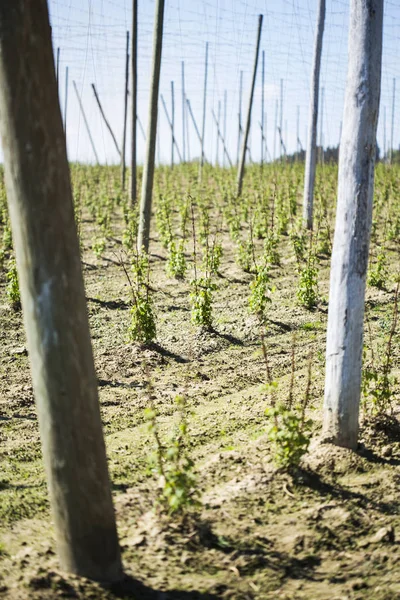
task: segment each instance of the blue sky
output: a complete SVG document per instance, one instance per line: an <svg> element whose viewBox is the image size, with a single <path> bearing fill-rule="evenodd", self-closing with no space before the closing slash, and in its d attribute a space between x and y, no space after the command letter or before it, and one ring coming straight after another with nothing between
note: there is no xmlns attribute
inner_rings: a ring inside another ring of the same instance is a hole
<svg viewBox="0 0 400 600"><path fill-rule="evenodd" d="M297 109L300 115L300 138L304 147L306 140L310 73L317 4L317 0L166 0L160 91L171 109L171 81L175 81L176 137L182 152L181 62L185 63L185 88L197 121L201 122L205 45L209 41L209 68L205 142L207 159L216 160L216 129L211 116L212 109L217 113L219 100L223 108L224 91L227 96L227 144L232 160L236 160L240 71L243 70L243 115L247 107L256 37L258 13L264 15L261 48L265 53L265 109L267 124L267 141L269 152L273 156L276 101L280 99L280 81L283 80L283 132L289 153L296 149ZM105 111L120 142L122 135L126 31L131 28L131 0L49 0L54 48L60 47L60 101L62 108L65 101L65 67L69 66L69 81L67 139L70 160L95 161L72 85L74 79L81 94L101 163L117 163L118 157L111 139L99 115L90 84L95 83ZM347 63L347 37L349 0L327 0L327 5L320 85L324 87L323 121L323 146L337 145L342 115ZM400 143L400 3L396 0L385 0L384 38L381 107L377 142L383 147L383 115L386 106L386 138L389 145L392 108L392 81L397 78L394 138L395 148ZM139 0L138 97L138 115L146 131L155 1ZM260 156L261 78L260 61L256 85L251 134L251 155L256 161ZM170 160L171 135L161 103L159 117L159 147L157 155L163 163ZM191 158L199 155L199 145L191 123L189 134ZM138 159L143 162L145 145L143 137L138 129ZM127 149L129 154L130 140L128 135Z"/></svg>

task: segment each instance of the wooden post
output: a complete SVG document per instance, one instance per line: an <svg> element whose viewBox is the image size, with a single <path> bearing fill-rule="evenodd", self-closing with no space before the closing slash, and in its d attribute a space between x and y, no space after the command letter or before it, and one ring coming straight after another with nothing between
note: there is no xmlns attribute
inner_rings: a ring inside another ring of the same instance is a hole
<svg viewBox="0 0 400 600"><path fill-rule="evenodd" d="M73 81L73 84L78 101L82 114L88 135L97 164L99 164L99 159L97 153L91 133L89 126L83 106L75 81Z"/></svg>
<svg viewBox="0 0 400 600"><path fill-rule="evenodd" d="M261 93L261 156L260 160L261 168L263 167L264 157L264 98L265 76L265 52L263 49L262 54L262 70Z"/></svg>
<svg viewBox="0 0 400 600"><path fill-rule="evenodd" d="M208 53L209 43L206 41L205 64L204 77L203 100L203 115L202 119L201 142L201 152L199 168L199 182L202 178L202 169L204 162L204 150L205 128L206 109L207 91L207 86L208 64Z"/></svg>
<svg viewBox="0 0 400 600"><path fill-rule="evenodd" d="M306 156L304 189L303 204L303 221L306 227L311 230L313 226L313 203L315 176L316 160L316 149L317 131L318 109L319 82L325 15L325 0L319 0L319 4L317 22L317 28L315 38L311 83L309 115Z"/></svg>
<svg viewBox="0 0 400 600"><path fill-rule="evenodd" d="M96 101L98 105L101 115L111 135L118 154L121 157L121 153L117 143L116 138L108 121L103 110L97 91L94 84L92 82L92 87Z"/></svg>
<svg viewBox="0 0 400 600"><path fill-rule="evenodd" d="M64 134L58 99L47 0L0 2L0 130L4 154L7 194L16 253L26 335L45 466L59 558L62 569L93 579L109 582L120 579L122 572L97 392L97 384L90 339L85 297Z"/></svg>
<svg viewBox="0 0 400 600"><path fill-rule="evenodd" d="M251 115L257 69L260 43L262 27L263 15L259 14L258 27L256 47L252 79L246 123L243 140L240 163L239 163L237 179L237 195L240 196L242 189L243 180L248 139L251 121Z"/></svg>
<svg viewBox="0 0 400 600"><path fill-rule="evenodd" d="M175 82L171 81L171 124L170 122L171 130L171 168L173 168L174 164L174 155L175 135L174 129L175 119L175 110L174 89L174 83Z"/></svg>
<svg viewBox="0 0 400 600"><path fill-rule="evenodd" d="M127 120L128 98L129 72L129 30L126 33L126 46L125 69L125 77L124 100L124 109L123 132L121 150L121 189L125 191L126 171L126 138Z"/></svg>
<svg viewBox="0 0 400 600"><path fill-rule="evenodd" d="M183 162L186 162L186 113L185 90L185 81L184 64L184 60L181 63L181 77L182 95L181 99L182 107L182 154Z"/></svg>
<svg viewBox="0 0 400 600"><path fill-rule="evenodd" d="M163 28L164 10L165 0L157 0L155 10L154 37L153 44L152 75L149 108L148 130L146 138L146 156L143 173L142 192L139 219L138 248L148 252L149 244L150 224L152 200L152 194L154 175L154 166L156 145L158 106L159 83L161 63Z"/></svg>
<svg viewBox="0 0 400 600"><path fill-rule="evenodd" d="M241 138L242 132L242 103L243 81L243 70L240 71L239 94L239 101L238 124L238 131L237 154L237 166L239 165L240 155Z"/></svg>
<svg viewBox="0 0 400 600"><path fill-rule="evenodd" d="M132 12L131 57L131 75L132 79L131 90L131 166L130 195L132 207L136 205L137 199L137 121L137 63L138 41L138 0L132 0Z"/></svg>
<svg viewBox="0 0 400 600"><path fill-rule="evenodd" d="M325 392L324 413L324 436L336 445L353 448L357 446L363 340L364 299L372 215L372 206L377 123L378 119L381 81L383 0L351 0L349 29L348 68L343 119L343 128L339 160L338 198L331 270L327 338Z"/></svg>

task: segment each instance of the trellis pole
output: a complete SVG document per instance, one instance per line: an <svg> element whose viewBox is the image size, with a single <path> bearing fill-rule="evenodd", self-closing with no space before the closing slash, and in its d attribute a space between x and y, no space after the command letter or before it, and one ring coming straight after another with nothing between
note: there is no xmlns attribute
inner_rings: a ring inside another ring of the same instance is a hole
<svg viewBox="0 0 400 600"><path fill-rule="evenodd" d="M238 132L237 155L237 166L239 165L240 153L241 140L242 130L242 103L243 81L243 70L240 71L239 90L239 101L238 124Z"/></svg>
<svg viewBox="0 0 400 600"><path fill-rule="evenodd" d="M91 346L79 247L74 217L73 202L66 148L53 59L47 0L0 2L0 130L4 155L7 194L17 262L28 351L59 560L62 570L108 583L123 577L98 399L97 382Z"/></svg>
<svg viewBox="0 0 400 600"><path fill-rule="evenodd" d="M262 54L262 71L261 94L261 158L260 160L261 168L263 167L264 157L264 115L264 98L265 76L265 52L263 49Z"/></svg>
<svg viewBox="0 0 400 600"><path fill-rule="evenodd" d="M73 84L74 88L82 115L87 132L92 149L96 160L96 163L99 164L99 160L95 145L91 133L88 121L87 120L86 116L80 95L78 91L77 86L75 81L73 81Z"/></svg>
<svg viewBox="0 0 400 600"><path fill-rule="evenodd" d="M130 193L131 203L132 207L136 205L137 197L137 111L137 60L138 38L138 0L132 0L132 15L131 68L132 73L131 98L131 172Z"/></svg>
<svg viewBox="0 0 400 600"><path fill-rule="evenodd" d="M201 153L199 167L199 182L202 178L202 169L204 162L204 151L205 129L206 112L207 90L208 66L208 55L209 43L206 41L205 62L204 77L203 100L203 114L202 119L201 142Z"/></svg>
<svg viewBox="0 0 400 600"><path fill-rule="evenodd" d="M100 111L100 113L105 123L106 127L107 127L112 138L116 149L119 156L121 156L121 154L116 138L109 122L106 117L102 106L96 89L95 84L91 83L94 95Z"/></svg>
<svg viewBox="0 0 400 600"><path fill-rule="evenodd" d="M181 80L182 94L181 98L182 108L182 154L183 162L186 162L186 114L185 91L185 80L184 61L181 61Z"/></svg>
<svg viewBox="0 0 400 600"><path fill-rule="evenodd" d="M316 161L316 157L318 106L319 84L321 58L326 6L325 0L319 0L317 23L317 27L315 39L311 83L308 131L307 140L303 205L303 222L308 229L312 229L313 225L313 204Z"/></svg>
<svg viewBox="0 0 400 600"><path fill-rule="evenodd" d="M380 100L382 45L383 0L351 0L348 55L348 68L343 119L343 127L339 159L338 197L331 269L327 338L325 394L323 425L325 438L337 445L356 449L359 427L359 412L363 340L363 326L366 278L372 217L372 207L377 126Z"/></svg>
<svg viewBox="0 0 400 600"><path fill-rule="evenodd" d="M252 108L257 69L261 36L263 17L260 13L258 23L257 39L253 69L253 73L249 101L246 123L243 139L240 162L239 162L237 178L237 195L240 196L242 189L243 179L245 167L245 163L249 133L250 129Z"/></svg>
<svg viewBox="0 0 400 600"><path fill-rule="evenodd" d="M143 247L147 253L149 246L150 224L151 214L153 181L154 179L154 166L156 145L158 106L159 83L161 63L164 12L165 0L157 0L156 4L155 13L154 33L152 67L152 74L149 110L148 130L146 138L146 156L143 174L142 191L139 218L138 247L140 251Z"/></svg>
<svg viewBox="0 0 400 600"><path fill-rule="evenodd" d="M125 76L124 101L123 132L121 150L121 186L122 190L125 190L126 170L126 139L127 121L128 99L129 72L129 30L126 33L126 53Z"/></svg>

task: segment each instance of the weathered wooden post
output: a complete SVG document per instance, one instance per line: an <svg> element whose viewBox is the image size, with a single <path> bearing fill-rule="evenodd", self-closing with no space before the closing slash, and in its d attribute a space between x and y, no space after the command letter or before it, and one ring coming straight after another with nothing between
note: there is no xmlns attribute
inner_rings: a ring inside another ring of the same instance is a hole
<svg viewBox="0 0 400 600"><path fill-rule="evenodd" d="M325 0L319 0L317 23L317 28L315 38L311 83L310 98L309 117L307 141L303 206L303 219L304 223L308 229L312 229L313 225L313 203L315 176L316 160L316 150L317 130L318 108L319 83L323 36L325 17Z"/></svg>
<svg viewBox="0 0 400 600"><path fill-rule="evenodd" d="M339 160L338 198L331 270L327 339L324 417L324 436L337 445L352 448L357 446L363 340L364 299L371 225L376 139L381 81L383 0L351 0L348 57L348 69Z"/></svg>
<svg viewBox="0 0 400 600"><path fill-rule="evenodd" d="M138 38L138 0L132 0L132 12L131 55L131 75L132 79L131 92L131 170L130 191L131 205L135 207L137 196L137 175L136 171L137 167L137 83L138 79L137 74L137 60Z"/></svg>
<svg viewBox="0 0 400 600"><path fill-rule="evenodd" d="M208 55L209 43L206 41L205 64L204 77L203 100L203 114L202 119L201 142L201 153L199 167L199 182L202 178L202 169L204 162L204 151L205 129L206 110L207 94L207 89L208 67Z"/></svg>
<svg viewBox="0 0 400 600"><path fill-rule="evenodd" d="M47 0L0 2L0 130L4 154L7 193L18 268L24 318L34 391L59 558L63 569L87 577L108 582L120 579L122 572L97 393L97 384L90 340L79 248L74 218L72 195L62 120L58 99L47 4Z"/></svg>
<svg viewBox="0 0 400 600"><path fill-rule="evenodd" d="M243 180L245 165L246 154L251 121L251 116L254 93L255 83L256 78L260 44L263 18L263 15L259 15L256 47L254 60L252 81L251 85L248 109L246 122L246 126L244 132L240 163L239 161L237 180L237 195L240 196L242 189Z"/></svg>
<svg viewBox="0 0 400 600"><path fill-rule="evenodd" d="M140 251L143 247L147 253L149 246L150 222L151 216L152 194L154 175L154 166L156 145L158 106L159 83L161 63L163 28L164 12L165 0L157 0L156 4L155 13L152 67L152 76L149 107L149 112L148 129L146 139L146 156L143 174L142 191L139 218L138 247Z"/></svg>
<svg viewBox="0 0 400 600"><path fill-rule="evenodd" d="M129 30L126 33L126 44L125 67L125 76L124 99L123 128L122 142L121 147L121 189L125 191L126 169L126 140L127 120L128 98L129 74Z"/></svg>

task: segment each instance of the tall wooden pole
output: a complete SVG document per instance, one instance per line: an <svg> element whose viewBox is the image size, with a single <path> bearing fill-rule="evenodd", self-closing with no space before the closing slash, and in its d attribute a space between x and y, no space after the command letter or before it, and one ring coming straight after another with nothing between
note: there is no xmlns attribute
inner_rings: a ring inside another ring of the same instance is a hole
<svg viewBox="0 0 400 600"><path fill-rule="evenodd" d="M204 152L205 130L206 111L207 91L208 64L208 55L209 43L206 41L205 62L204 77L203 100L203 115L202 119L201 140L201 152L199 168L199 179L201 182L202 176L202 169L204 162Z"/></svg>
<svg viewBox="0 0 400 600"><path fill-rule="evenodd" d="M149 109L148 130L146 138L146 156L143 173L142 192L139 219L138 248L148 252L149 244L150 224L152 200L152 194L154 174L154 166L157 129L158 105L159 83L161 63L164 10L165 0L156 0L153 48L151 89L150 96Z"/></svg>
<svg viewBox="0 0 400 600"><path fill-rule="evenodd" d="M261 154L260 161L261 167L263 167L264 157L264 98L265 76L265 52L263 49L262 54L262 70L261 93Z"/></svg>
<svg viewBox="0 0 400 600"><path fill-rule="evenodd" d="M78 101L79 105L84 121L84 122L88 135L91 145L97 164L99 164L99 159L91 133L89 126L83 106L75 81L73 81L73 84L74 88Z"/></svg>
<svg viewBox="0 0 400 600"><path fill-rule="evenodd" d="M125 75L124 102L124 109L123 132L121 150L121 186L122 190L125 190L126 172L126 139L127 121L128 99L129 72L129 30L126 33L126 40Z"/></svg>
<svg viewBox="0 0 400 600"><path fill-rule="evenodd" d="M182 154L183 162L186 162L186 113L185 90L185 81L184 60L181 63L181 80L182 94L181 98L182 110Z"/></svg>
<svg viewBox="0 0 400 600"><path fill-rule="evenodd" d="M78 240L76 230L64 132L58 98L47 4L46 0L0 2L0 130L4 154L7 193L17 262L25 328L46 473L59 558L62 569L90 578L110 582L121 578L122 572L97 392L97 383L90 338Z"/></svg>
<svg viewBox="0 0 400 600"><path fill-rule="evenodd" d="M106 117L99 98L95 85L92 83L92 87L96 101L98 105L101 115L105 123L106 127L107 127L112 138L116 149L119 156L121 155L120 149L119 149L116 138L110 124L109 123Z"/></svg>
<svg viewBox="0 0 400 600"><path fill-rule="evenodd" d="M343 128L339 160L338 198L331 270L327 336L325 393L323 425L325 437L336 445L352 448L357 447L363 341L363 327L366 277L368 261L371 224L377 125L379 109L381 77L383 10L383 0L351 0L349 29L348 68L343 119Z"/></svg>
<svg viewBox="0 0 400 600"><path fill-rule="evenodd" d="M246 123L243 140L240 163L239 164L237 178L237 195L240 196L242 190L243 178L244 174L246 153L251 121L251 116L255 85L259 53L261 34L262 29L263 15L259 14L258 25L256 48L255 53L252 81L251 85L248 109Z"/></svg>
<svg viewBox="0 0 400 600"><path fill-rule="evenodd" d="M318 106L320 69L326 6L325 0L319 0L316 35L315 39L311 82L309 116L306 155L303 207L303 222L308 229L312 229L313 225L313 206L314 194L315 172L316 167Z"/></svg>
<svg viewBox="0 0 400 600"><path fill-rule="evenodd" d="M131 170L130 191L131 205L135 207L137 199L137 121L137 67L138 37L138 0L132 0L132 15L131 68L131 75L132 79L131 90Z"/></svg>
<svg viewBox="0 0 400 600"><path fill-rule="evenodd" d="M201 135L194 116L189 99L186 100L188 109L195 129L196 134L201 145L201 139L202 141Z"/></svg>

